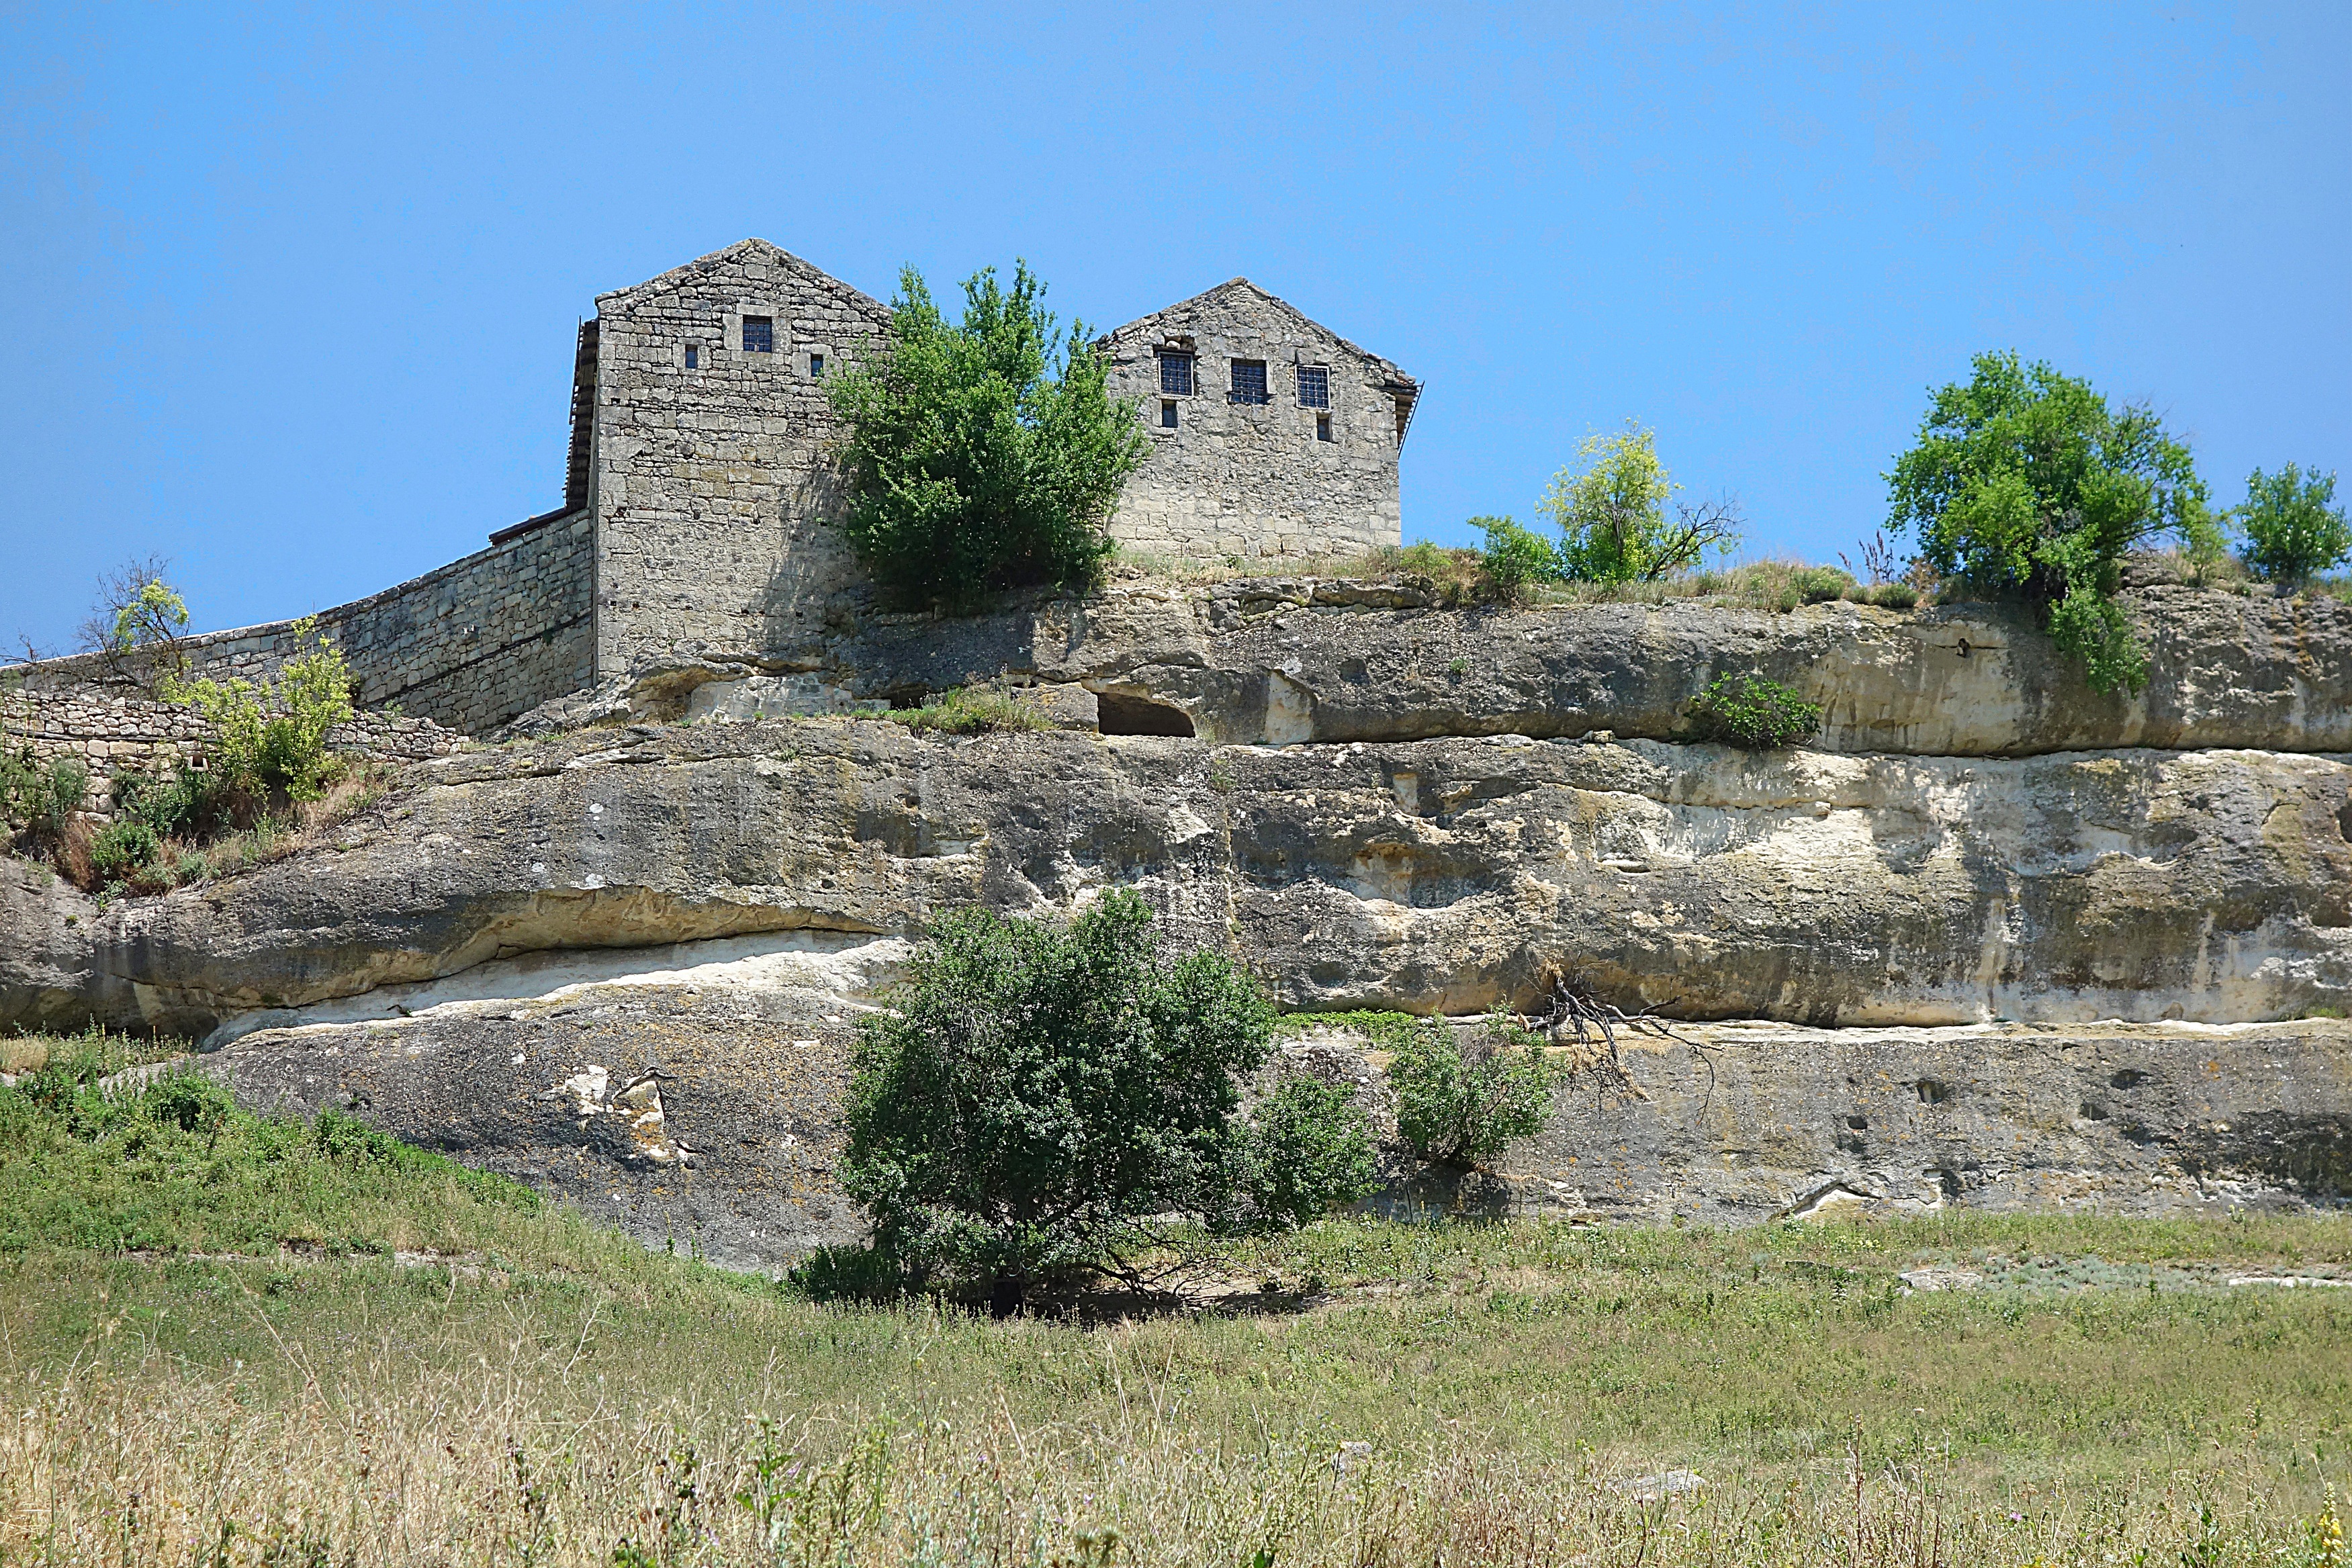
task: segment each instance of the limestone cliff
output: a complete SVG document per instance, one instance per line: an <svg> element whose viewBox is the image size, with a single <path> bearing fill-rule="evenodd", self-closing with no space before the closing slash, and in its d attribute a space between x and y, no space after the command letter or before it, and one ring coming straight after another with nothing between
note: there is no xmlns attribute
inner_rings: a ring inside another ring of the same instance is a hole
<svg viewBox="0 0 2352 1568"><path fill-rule="evenodd" d="M1579 1082L1548 1138L1516 1154L1484 1200L1748 1218L1820 1202L2187 1205L2231 1197L2324 1199L2352 1183L2352 1033L2312 1016L2352 1004L2352 622L2344 607L2181 593L2143 601L2158 677L2135 702L2090 695L2027 629L1980 610L1906 617L1837 605L1779 616L1703 604L1513 612L1416 607L1411 585L1265 584L1188 594L1126 594L967 623L884 622L844 631L794 669L706 664L648 671L572 704L570 716L772 711L816 690L832 705L942 688L973 673L1032 677L1087 699L1181 709L1201 738L1060 731L940 739L861 716L565 728L425 763L330 841L232 878L104 908L21 862L0 867L0 1024L134 1026L210 1036L214 1066L257 1103L350 1103L388 1125L744 1262L771 1264L852 1224L827 1181L842 1052L928 915L973 900L1018 913L1064 912L1113 884L1143 890L1178 937L1233 950L1293 1009L1387 1008L1463 1016L1531 1004L1553 972L1575 973L1626 1007L1721 1024ZM1821 748L1758 755L1676 740L1688 695L1722 668L1762 669L1810 687L1832 712Z"/></svg>

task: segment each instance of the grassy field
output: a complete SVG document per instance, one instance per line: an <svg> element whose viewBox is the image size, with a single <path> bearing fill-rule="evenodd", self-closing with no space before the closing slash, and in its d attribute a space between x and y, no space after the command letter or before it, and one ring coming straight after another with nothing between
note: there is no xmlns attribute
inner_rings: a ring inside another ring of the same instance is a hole
<svg viewBox="0 0 2352 1568"><path fill-rule="evenodd" d="M2228 1283L2243 1275L2352 1277L2352 1224L2332 1216L2172 1223L1979 1217L1740 1231L1337 1223L1215 1258L1186 1307L1094 1301L1066 1316L1000 1323L928 1302L846 1308L636 1248L516 1188L341 1125L268 1124L169 1080L109 1102L79 1086L121 1048L65 1041L0 1101L0 1562L119 1563L2342 1563L2326 1502L2352 1461L2352 1290ZM1899 1275L1925 1265L1978 1277L1971 1288L1908 1292Z"/></svg>

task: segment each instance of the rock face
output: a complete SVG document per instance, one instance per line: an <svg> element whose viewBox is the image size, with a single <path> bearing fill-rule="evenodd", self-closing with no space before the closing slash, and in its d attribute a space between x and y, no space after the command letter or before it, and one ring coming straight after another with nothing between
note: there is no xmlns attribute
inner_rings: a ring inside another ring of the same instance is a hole
<svg viewBox="0 0 2352 1568"><path fill-rule="evenodd" d="M2283 601L2171 587L2146 589L2129 599L2149 653L2150 682L2137 697L2098 695L2021 612L1984 604L1899 612L1840 602L1780 612L1699 600L1517 609L1440 610L1426 581L1344 582L1299 580L1239 581L1191 591L1138 587L972 620L879 617L777 655L772 670L738 664L649 669L614 683L596 716L679 716L694 685L783 671L801 674L834 705L912 696L1006 675L1154 701L1181 710L1199 737L1225 743L1285 745L1492 735L1673 738L1689 734L1687 705L1716 674L1752 670L1793 685L1825 709L1820 750L1982 757L2131 747L2352 751L2352 606L2332 599Z"/></svg>
<svg viewBox="0 0 2352 1568"><path fill-rule="evenodd" d="M0 956L0 1021L61 1026L83 1020L200 1033L232 1019L436 979L515 954L755 936L905 937L934 912L974 900L1024 914L1067 910L1107 885L1142 887L1183 939L1234 945L1291 1008L1391 1007L1454 1014L1531 1003L1554 968L1576 971L1621 1001L1691 1018L1756 1017L1824 1024L2179 1019L2227 1022L2284 1018L2352 997L2352 760L2275 753L2142 751L1979 759L1742 752L1717 747L1490 738L1269 749L1059 733L929 739L879 720L604 730L423 765L416 786L349 825L339 841L230 880L104 910L23 872L0 886L14 942Z"/></svg>
<svg viewBox="0 0 2352 1568"><path fill-rule="evenodd" d="M2352 756L2340 754L2346 640L2335 609L2211 596L2149 633L2169 681L2133 706L2080 693L2027 634L1986 615L1906 620L1842 606L1778 617L1693 608L1602 607L1544 616L1412 610L1357 584L1355 602L1222 611L1216 600L1108 600L1054 642L1027 622L868 628L858 657L819 672L684 666L596 695L606 712L696 707L706 722L588 728L436 759L321 843L228 879L105 908L22 862L0 865L0 1025L133 1027L210 1036L214 1063L252 1103L352 1104L395 1132L528 1179L725 1260L766 1266L853 1227L829 1179L844 1051L929 915L973 901L1023 915L1062 915L1113 885L1141 890L1175 939L1233 951L1293 1010L1384 1008L1458 1016L1532 1006L1556 972L1698 1027L1706 1049L1644 1048L1565 1095L1553 1131L1460 1200L1746 1218L1816 1203L2197 1205L2218 1194L2320 1197L2345 1191L2352 1036L2306 1016L2352 1006ZM1066 728L953 739L870 716L753 720L800 695L844 706L951 686L990 637L1018 634ZM1669 739L1698 669L1730 666L1862 690L1826 749L1755 754ZM1523 733L1349 739L1349 727L1491 729L1512 721ZM1097 735L1173 715L1197 736Z"/></svg>

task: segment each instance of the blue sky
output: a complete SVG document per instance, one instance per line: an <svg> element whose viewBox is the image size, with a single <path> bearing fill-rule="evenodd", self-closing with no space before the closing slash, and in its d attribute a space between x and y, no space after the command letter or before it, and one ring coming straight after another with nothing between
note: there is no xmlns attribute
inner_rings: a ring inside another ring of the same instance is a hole
<svg viewBox="0 0 2352 1568"><path fill-rule="evenodd" d="M1351 8L1133 5L1024 10L730 7L436 8L8 6L0 16L0 278L15 304L0 352L0 635L67 643L98 572L131 554L164 553L205 628L339 603L451 559L559 498L572 329L596 295L756 234L883 298L909 261L940 286L1025 256L1063 310L1106 327L1244 274L1425 381L1403 465L1406 536L1460 541L1467 516L1532 508L1585 432L1638 418L1693 493L1738 495L1750 519L1748 553L1833 558L1884 520L1883 470L1916 426L1927 392L1987 347L2014 347L2166 413L2226 505L2254 465L2352 465L2352 5L2070 5Z"/></svg>

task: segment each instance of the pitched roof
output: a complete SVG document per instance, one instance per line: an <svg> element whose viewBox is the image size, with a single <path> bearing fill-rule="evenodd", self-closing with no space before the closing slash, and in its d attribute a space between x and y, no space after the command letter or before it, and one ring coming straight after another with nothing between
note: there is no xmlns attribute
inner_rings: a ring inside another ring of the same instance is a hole
<svg viewBox="0 0 2352 1568"><path fill-rule="evenodd" d="M1244 277L1238 277L1111 330L1097 340L1098 346L1108 345L1112 340L1133 335L1146 335L1163 319L1235 294L1244 294L1276 308L1318 334L1331 339L1348 352L1381 371L1388 381L1402 390L1417 390L1419 383L1392 362L1375 354L1307 317L1303 311Z"/></svg>
<svg viewBox="0 0 2352 1568"><path fill-rule="evenodd" d="M646 298L688 286L698 277L746 261L762 262L798 276L802 279L839 294L887 319L890 313L887 306L771 242L756 237L750 237L673 268L641 283L597 296L596 302L599 313L622 310Z"/></svg>

